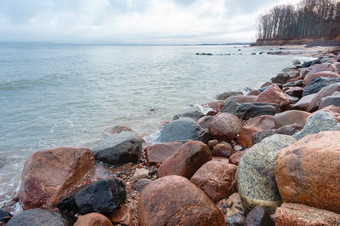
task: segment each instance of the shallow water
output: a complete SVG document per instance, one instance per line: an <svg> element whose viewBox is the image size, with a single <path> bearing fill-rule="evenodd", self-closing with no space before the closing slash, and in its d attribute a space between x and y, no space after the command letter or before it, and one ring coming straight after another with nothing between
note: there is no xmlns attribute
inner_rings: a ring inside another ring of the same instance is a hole
<svg viewBox="0 0 340 226"><path fill-rule="evenodd" d="M292 60L303 58L295 56L251 55L264 49L258 48L247 48L240 46L120 46L45 44L11 44L1 43L0 48L0 162L5 161L0 168L0 207L16 195L20 181L20 175L25 159L35 151L58 146L72 146L91 147L106 136L110 128L116 125L126 125L145 137L148 142L152 142L160 128L162 120L169 120L176 114L190 110L196 104L214 101L216 94L226 91L240 91L247 87L259 87L262 83L278 73L286 66L290 66ZM197 52L220 54L232 54L230 55L196 56Z"/></svg>

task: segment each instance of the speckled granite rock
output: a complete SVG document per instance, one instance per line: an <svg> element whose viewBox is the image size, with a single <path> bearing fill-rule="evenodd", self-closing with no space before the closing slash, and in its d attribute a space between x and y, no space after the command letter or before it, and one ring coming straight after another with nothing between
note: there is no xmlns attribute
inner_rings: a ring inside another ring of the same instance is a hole
<svg viewBox="0 0 340 226"><path fill-rule="evenodd" d="M279 150L297 141L293 137L285 135L276 134L264 139L261 143L256 144L245 153L241 159L240 163L239 163L236 175L236 179L238 190L240 195L246 212L248 212L254 207L258 205L263 207L267 214L272 214L281 203L280 195L276 185L274 174L274 168L275 158Z"/></svg>
<svg viewBox="0 0 340 226"><path fill-rule="evenodd" d="M315 134L322 131L340 131L340 123L339 123L331 116L328 113L321 111L312 115L308 118L306 123L304 127L301 131L294 134L293 137L297 139L298 140L302 138L307 135L314 134Z"/></svg>

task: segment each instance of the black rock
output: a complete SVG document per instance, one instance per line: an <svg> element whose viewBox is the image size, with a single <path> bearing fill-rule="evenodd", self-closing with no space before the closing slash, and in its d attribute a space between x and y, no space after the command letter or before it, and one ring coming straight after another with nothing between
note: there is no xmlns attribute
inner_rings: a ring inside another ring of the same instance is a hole
<svg viewBox="0 0 340 226"><path fill-rule="evenodd" d="M226 221L226 226L244 226L245 224L245 218L241 213L238 213L234 214L230 216L225 219Z"/></svg>
<svg viewBox="0 0 340 226"><path fill-rule="evenodd" d="M116 209L125 201L126 197L126 193L125 186L121 180L115 179L109 179L105 180L101 179L96 182L89 185L79 191L75 194L73 194L60 201L56 206L59 210L63 212L67 212L71 211L75 213L85 214L93 212L106 213L110 213Z"/></svg>
<svg viewBox="0 0 340 226"><path fill-rule="evenodd" d="M0 210L0 222L4 222L7 223L12 217L12 215L10 213L6 212L1 209Z"/></svg>
<svg viewBox="0 0 340 226"><path fill-rule="evenodd" d="M209 135L206 130L205 130L199 126L196 122L189 118L182 118L177 120L176 120L168 124L161 130L160 135L157 140L159 142L168 142L179 141L196 140L201 141L205 143L210 139Z"/></svg>
<svg viewBox="0 0 340 226"><path fill-rule="evenodd" d="M231 96L243 95L243 93L241 92L235 92L231 91L229 92L224 92L216 96L216 99L219 100L225 100Z"/></svg>
<svg viewBox="0 0 340 226"><path fill-rule="evenodd" d="M28 226L52 226L50 225L56 226L73 225L73 222L71 222L67 219L63 217L60 213L42 209L36 208L38 209L31 209L25 210L12 218L7 224L9 226L19 226L23 225Z"/></svg>
<svg viewBox="0 0 340 226"><path fill-rule="evenodd" d="M312 94L317 93L324 87L331 84L336 84L334 83L340 82L340 77L336 78L316 77L318 78L315 78L309 83L307 85L304 89L302 96L303 97Z"/></svg>
<svg viewBox="0 0 340 226"><path fill-rule="evenodd" d="M246 220L246 225L258 226L263 225L267 225L268 224L263 224L265 223L265 213L264 209L260 206L255 206L248 214Z"/></svg>
<svg viewBox="0 0 340 226"><path fill-rule="evenodd" d="M275 130L273 129L267 129L269 130L265 130L257 132L252 135L252 141L253 145L257 143L259 143L265 138L270 136L274 134Z"/></svg>
<svg viewBox="0 0 340 226"><path fill-rule="evenodd" d="M181 118L185 118L185 117L193 119L195 121L199 121L197 120L205 115L201 112L202 111L196 110L188 112L187 112L180 114L178 114L174 116L174 120L180 119Z"/></svg>
<svg viewBox="0 0 340 226"><path fill-rule="evenodd" d="M96 145L91 149L94 154L96 160L104 163L110 165L121 165L130 162L137 163L141 155L142 149L142 144L143 140L135 134L131 132L123 132L110 136L101 142Z"/></svg>
<svg viewBox="0 0 340 226"><path fill-rule="evenodd" d="M236 115L238 117L242 120L247 120L251 118L263 115L274 115L280 111L280 107L276 104L266 103L245 103L239 104L233 101L230 101L222 108L220 112L224 112Z"/></svg>

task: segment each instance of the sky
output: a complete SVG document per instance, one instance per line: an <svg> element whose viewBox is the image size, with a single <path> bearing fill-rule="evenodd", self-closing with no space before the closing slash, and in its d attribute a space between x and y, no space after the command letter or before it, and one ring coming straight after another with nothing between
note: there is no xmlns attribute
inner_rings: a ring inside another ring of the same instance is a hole
<svg viewBox="0 0 340 226"><path fill-rule="evenodd" d="M250 42L256 42L256 21L259 15L264 13L276 5L299 2L299 0L0 0L0 42L42 42L75 43L116 44L184 44Z"/></svg>

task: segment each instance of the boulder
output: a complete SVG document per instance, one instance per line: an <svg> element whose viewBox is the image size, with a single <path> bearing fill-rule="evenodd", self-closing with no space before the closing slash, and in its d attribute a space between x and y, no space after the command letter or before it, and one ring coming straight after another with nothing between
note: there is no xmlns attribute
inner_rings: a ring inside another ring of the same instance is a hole
<svg viewBox="0 0 340 226"><path fill-rule="evenodd" d="M110 213L115 210L125 201L126 195L125 186L121 180L115 179L101 179L81 189L77 192L69 196L58 202L56 206L60 211L65 212L72 211L75 213L85 214L93 212L104 213Z"/></svg>
<svg viewBox="0 0 340 226"><path fill-rule="evenodd" d="M294 134L302 130L303 127L302 126L295 123L287 125L281 127L274 132L276 134L283 134L292 136Z"/></svg>
<svg viewBox="0 0 340 226"><path fill-rule="evenodd" d="M336 213L325 210L315 208L304 205L293 203L282 203L281 207L277 208L275 214L271 216L275 222L275 226L284 226L288 225L301 226L324 225L340 225L340 214L336 214Z"/></svg>
<svg viewBox="0 0 340 226"><path fill-rule="evenodd" d="M36 152L29 157L25 162L21 177L21 185L19 195L24 209L36 208L37 207L50 208L63 196L67 195L72 189L80 184L83 178L88 172L94 168L95 164L94 156L89 149L81 148L72 148L60 147L37 152Z"/></svg>
<svg viewBox="0 0 340 226"><path fill-rule="evenodd" d="M337 72L337 70L335 66L333 64L329 63L324 63L320 64L317 64L313 65L310 72L306 74L306 77L310 75L315 73L324 71Z"/></svg>
<svg viewBox="0 0 340 226"><path fill-rule="evenodd" d="M338 91L337 91L332 94L332 95L322 98L319 108L320 109L321 109L328 106L332 105L336 106L340 106L340 92Z"/></svg>
<svg viewBox="0 0 340 226"><path fill-rule="evenodd" d="M328 106L317 111L312 114L313 115L314 115L318 112L322 111L327 113L335 119L340 123L340 107L338 106L331 105L329 106Z"/></svg>
<svg viewBox="0 0 340 226"><path fill-rule="evenodd" d="M133 216L132 209L127 205L121 205L121 207L112 213L108 215L108 217L114 224L115 225L129 226L133 226Z"/></svg>
<svg viewBox="0 0 340 226"><path fill-rule="evenodd" d="M225 142L223 142L214 146L212 150L212 156L214 156L228 158L234 153L231 145Z"/></svg>
<svg viewBox="0 0 340 226"><path fill-rule="evenodd" d="M264 83L261 85L261 88L267 87L275 83L268 81Z"/></svg>
<svg viewBox="0 0 340 226"><path fill-rule="evenodd" d="M105 226L113 226L113 225L109 219L105 216L99 213L89 213L91 214L81 215L80 215L74 225L75 226L92 226L96 225Z"/></svg>
<svg viewBox="0 0 340 226"><path fill-rule="evenodd" d="M272 225L268 222L267 223L266 220L268 221L269 218L269 216L266 216L264 209L260 206L256 206L249 212L245 221L246 226L247 225L255 226L268 225Z"/></svg>
<svg viewBox="0 0 340 226"><path fill-rule="evenodd" d="M305 77L303 81L303 85L306 86L308 84L314 79L318 77L320 77L335 78L340 77L340 75L336 72L322 71L324 72L319 72L311 74L308 73Z"/></svg>
<svg viewBox="0 0 340 226"><path fill-rule="evenodd" d="M239 119L243 120L247 120L251 118L263 115L274 115L280 111L280 107L276 104L264 103L247 103L239 104L232 101L228 103L221 109L221 113L222 112L228 113L236 115Z"/></svg>
<svg viewBox="0 0 340 226"><path fill-rule="evenodd" d="M275 128L274 117L270 115L264 115L253 118L250 118L246 124L242 126L239 136L237 140L239 144L246 147L250 147L253 145L252 141L252 137L254 133L264 130L271 129Z"/></svg>
<svg viewBox="0 0 340 226"><path fill-rule="evenodd" d="M251 103L255 101L257 97L258 96L245 96L241 95L239 96L234 96L230 97L225 100L225 104L228 104L230 102L235 102L239 104L246 103Z"/></svg>
<svg viewBox="0 0 340 226"><path fill-rule="evenodd" d="M160 162L161 163L163 162L174 154L183 144L184 143L178 142L171 142L167 143L156 143L148 145L147 146L145 149L145 153L147 162L148 164L152 164Z"/></svg>
<svg viewBox="0 0 340 226"><path fill-rule="evenodd" d="M284 89L284 93L294 97L301 98L302 96L302 94L304 89L301 87L290 87L286 89Z"/></svg>
<svg viewBox="0 0 340 226"><path fill-rule="evenodd" d="M230 142L231 140L235 138L238 133L240 132L242 125L241 121L235 116L231 114L225 113L221 113L212 120L209 126L209 132L212 138L217 140L221 142L222 141Z"/></svg>
<svg viewBox="0 0 340 226"><path fill-rule="evenodd" d="M317 94L313 99L307 109L307 111L312 112L316 111L320 105L322 100L322 98L332 95L334 92L339 91L340 91L340 82L333 84L323 87Z"/></svg>
<svg viewBox="0 0 340 226"><path fill-rule="evenodd" d="M104 163L108 165L121 165L129 162L138 163L142 150L142 146L143 140L134 133L125 131L108 137L101 142L96 145L91 149L95 156L95 159Z"/></svg>
<svg viewBox="0 0 340 226"><path fill-rule="evenodd" d="M239 163L239 162L244 154L245 154L248 149L241 151L235 153L230 156L229 161L230 163L236 165L236 167Z"/></svg>
<svg viewBox="0 0 340 226"><path fill-rule="evenodd" d="M235 183L234 179L237 167L236 165L226 163L219 161L213 160L206 163L200 168L196 172L191 179L191 182L198 186L201 190L205 192L214 203L222 199L230 196L233 192L235 188Z"/></svg>
<svg viewBox="0 0 340 226"><path fill-rule="evenodd" d="M279 192L277 188L274 176L274 168L275 158L279 150L297 141L291 136L275 134L262 140L260 143L256 144L244 154L239 163L236 175L237 188L242 200L243 206L248 213L253 208L258 205L263 207L268 215L275 212L275 208L281 205L281 200Z"/></svg>
<svg viewBox="0 0 340 226"><path fill-rule="evenodd" d="M302 86L303 80L300 79L293 82L290 82L283 84L283 87L297 87Z"/></svg>
<svg viewBox="0 0 340 226"><path fill-rule="evenodd" d="M310 113L304 111L294 110L289 110L291 111L287 111L280 113L276 114L274 117L275 124L277 128L279 128L283 126L293 124L295 123L302 127L305 125L307 119L310 115Z"/></svg>
<svg viewBox="0 0 340 226"><path fill-rule="evenodd" d="M239 95L243 95L243 94L242 92L238 92L231 91L227 92L224 92L216 96L216 99L219 100L225 100L229 97Z"/></svg>
<svg viewBox="0 0 340 226"><path fill-rule="evenodd" d="M205 116L201 118L197 121L197 124L201 126L201 128L205 129L203 130L208 130L208 128L210 124L214 117L209 115L210 116Z"/></svg>
<svg viewBox="0 0 340 226"><path fill-rule="evenodd" d="M179 141L196 140L206 142L210 139L207 133L208 132L203 129L195 122L192 119L188 118L183 118L176 120L168 124L161 130L160 135L157 140L157 141L162 143L169 142Z"/></svg>
<svg viewBox="0 0 340 226"><path fill-rule="evenodd" d="M132 189L138 192L141 192L146 186L152 182L152 180L150 179L142 179L135 181L133 184Z"/></svg>
<svg viewBox="0 0 340 226"><path fill-rule="evenodd" d="M251 91L246 95L249 96L258 96L261 92L257 90L253 90Z"/></svg>
<svg viewBox="0 0 340 226"><path fill-rule="evenodd" d="M305 96L303 96L296 104L292 105L292 108L295 110L306 111L313 99L317 94L315 93L316 94L312 94Z"/></svg>
<svg viewBox="0 0 340 226"><path fill-rule="evenodd" d="M187 179L183 177L173 175L171 176L167 176L156 180L147 186L141 193L138 205L138 212L139 224L142 226L147 225L151 226L156 225L220 225L225 225L224 215L221 212L209 198L205 193Z"/></svg>
<svg viewBox="0 0 340 226"><path fill-rule="evenodd" d="M207 104L202 104L201 106L203 107L204 111L204 112L209 113L207 112L214 111L212 112L218 113L224 105L225 104L224 101L220 100L220 101L205 103Z"/></svg>
<svg viewBox="0 0 340 226"><path fill-rule="evenodd" d="M283 84L287 82L290 77L289 76L287 73L279 73L278 75L272 78L271 77L271 82L276 83Z"/></svg>
<svg viewBox="0 0 340 226"><path fill-rule="evenodd" d="M259 95L257 97L255 101L255 102L266 103L274 103L278 105L279 105L282 110L286 110L290 109L290 105L289 101L280 88L275 84L273 84L264 91Z"/></svg>
<svg viewBox="0 0 340 226"><path fill-rule="evenodd" d="M340 213L340 188L339 184L340 172L340 154L339 150L340 144L340 131L327 131L307 136L295 143L281 150L277 156L274 169L276 182L282 198L283 202L290 203L299 203L313 207ZM320 192L320 187L323 190Z"/></svg>
<svg viewBox="0 0 340 226"><path fill-rule="evenodd" d="M198 121L198 119L204 116L204 112L203 114L202 112L198 110L195 110L187 112L180 114L178 114L174 116L174 120L176 120L182 118L190 118L194 120L194 121Z"/></svg>
<svg viewBox="0 0 340 226"><path fill-rule="evenodd" d="M303 94L302 95L303 97L308 95L318 93L322 88L331 84L336 84L334 83L340 82L340 78L333 78L321 77L317 77L307 84L304 88Z"/></svg>
<svg viewBox="0 0 340 226"><path fill-rule="evenodd" d="M322 131L340 131L340 125L332 116L325 112L320 111L315 114L311 115L307 120L307 122L304 127L301 131L294 134L293 137L294 137L298 140L306 136L307 135L314 134L318 133Z"/></svg>
<svg viewBox="0 0 340 226"><path fill-rule="evenodd" d="M285 95L289 101L292 108L292 105L296 104L299 100L299 98L298 97L294 97L287 94L285 94Z"/></svg>
<svg viewBox="0 0 340 226"><path fill-rule="evenodd" d="M263 139L272 135L275 133L275 129L268 129L266 130L260 131L253 134L252 139L252 143L253 145L261 142Z"/></svg>
<svg viewBox="0 0 340 226"><path fill-rule="evenodd" d="M311 71L311 69L307 67L308 68L302 68L300 71L300 75L302 79Z"/></svg>
<svg viewBox="0 0 340 226"><path fill-rule="evenodd" d="M199 141L189 141L184 145L179 149L178 149L174 155L168 159L159 167L158 172L158 177L163 177L169 175L177 175L185 177L189 179L193 176L196 171L205 163L212 159L211 153L209 147L205 144Z"/></svg>
<svg viewBox="0 0 340 226"><path fill-rule="evenodd" d="M36 209L31 209L25 210L21 212L17 215L10 219L6 226L18 226L22 225L29 226L51 226L51 225L55 226L59 226L72 225L72 222L63 217L60 213L42 209L38 208L34 208Z"/></svg>

